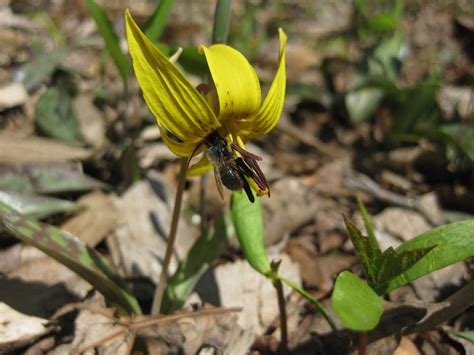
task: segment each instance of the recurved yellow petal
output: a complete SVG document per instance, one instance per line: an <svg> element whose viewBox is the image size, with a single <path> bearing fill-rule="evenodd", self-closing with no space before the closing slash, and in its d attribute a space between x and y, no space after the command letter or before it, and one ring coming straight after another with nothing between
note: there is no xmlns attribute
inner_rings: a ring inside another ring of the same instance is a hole
<svg viewBox="0 0 474 355"><path fill-rule="evenodd" d="M216 88L219 102L219 111L218 116L220 121L224 123L228 120L251 116L258 112L261 104L261 92L258 78L254 69L240 52L226 45L221 44L217 44L209 47L201 46L200 48L205 54L212 78Z"/></svg>
<svg viewBox="0 0 474 355"><path fill-rule="evenodd" d="M279 61L278 68L267 95L260 109L256 115L250 119L239 122L239 130L238 134L242 136L246 139L256 138L265 135L275 127L282 113L284 103L286 86L286 78L285 57L287 36L282 29L279 29L280 44Z"/></svg>
<svg viewBox="0 0 474 355"><path fill-rule="evenodd" d="M208 172L213 169L213 167L206 156L204 155L199 161L190 167L189 168L187 174L189 176L199 176L204 174Z"/></svg>
<svg viewBox="0 0 474 355"><path fill-rule="evenodd" d="M145 101L156 118L158 124L162 130L164 129L185 143L172 142L169 137L165 141L173 152L179 151L181 156L189 152L190 145L198 142L221 125L205 100L175 66L148 39L139 28L127 9L125 17L129 51L132 57L136 76L142 90Z"/></svg>
<svg viewBox="0 0 474 355"><path fill-rule="evenodd" d="M175 154L181 157L188 157L192 155L198 143L189 142L185 141L181 142L177 141L175 137L170 137L168 132L162 127L158 125L160 130L162 139L168 148Z"/></svg>

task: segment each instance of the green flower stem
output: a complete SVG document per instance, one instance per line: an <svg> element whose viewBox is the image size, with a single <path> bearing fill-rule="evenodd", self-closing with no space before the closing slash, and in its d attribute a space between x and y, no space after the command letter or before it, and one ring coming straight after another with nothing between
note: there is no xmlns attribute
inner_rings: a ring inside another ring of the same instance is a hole
<svg viewBox="0 0 474 355"><path fill-rule="evenodd" d="M215 43L226 43L229 31L230 24L231 10L231 0L218 0L217 3L215 12L214 17L213 31L212 42Z"/></svg>
<svg viewBox="0 0 474 355"><path fill-rule="evenodd" d="M152 306L151 314L155 315L160 314L162 300L167 283L168 271L173 251L177 233L177 228L181 210L182 200L185 185L188 162L188 158L181 158L180 171L178 180L178 184L170 229L170 232L164 259L162 264L162 268L158 284L156 288Z"/></svg>
<svg viewBox="0 0 474 355"><path fill-rule="evenodd" d="M310 301L315 304L319 311L320 311L331 327L333 331L337 331L337 328L335 323L333 319L327 310L317 299L312 296L307 292L297 285L294 282L279 275L276 275L276 279L277 278L281 281L286 284L302 296Z"/></svg>

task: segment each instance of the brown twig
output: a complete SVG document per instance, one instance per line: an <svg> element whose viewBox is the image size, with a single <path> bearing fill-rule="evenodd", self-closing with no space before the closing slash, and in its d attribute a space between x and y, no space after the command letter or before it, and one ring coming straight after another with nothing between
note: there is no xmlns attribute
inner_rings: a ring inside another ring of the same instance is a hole
<svg viewBox="0 0 474 355"><path fill-rule="evenodd" d="M158 284L155 291L151 314L155 315L160 313L162 300L167 283L169 265L171 260L177 233L177 229L181 210L182 200L185 185L188 162L188 158L181 158L180 171L178 180L178 184L172 218L171 226L164 259L162 264L162 268Z"/></svg>

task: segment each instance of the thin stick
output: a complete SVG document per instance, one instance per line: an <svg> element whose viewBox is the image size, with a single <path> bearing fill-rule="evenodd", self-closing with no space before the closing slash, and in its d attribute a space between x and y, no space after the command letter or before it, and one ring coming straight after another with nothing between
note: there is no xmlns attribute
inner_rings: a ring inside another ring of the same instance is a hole
<svg viewBox="0 0 474 355"><path fill-rule="evenodd" d="M178 180L178 184L172 218L169 237L168 240L165 255L162 266L162 270L160 275L159 282L156 288L153 302L151 314L159 314L161 309L161 305L164 293L167 283L169 265L173 251L176 238L179 218L181 210L182 200L185 185L188 162L188 158L182 158L181 160L180 171Z"/></svg>
<svg viewBox="0 0 474 355"><path fill-rule="evenodd" d="M283 355L289 354L288 345L288 340L287 319L285 299L283 291L282 283L279 279L274 281L274 286L277 292L279 309L280 321L281 342L280 345L280 353Z"/></svg>

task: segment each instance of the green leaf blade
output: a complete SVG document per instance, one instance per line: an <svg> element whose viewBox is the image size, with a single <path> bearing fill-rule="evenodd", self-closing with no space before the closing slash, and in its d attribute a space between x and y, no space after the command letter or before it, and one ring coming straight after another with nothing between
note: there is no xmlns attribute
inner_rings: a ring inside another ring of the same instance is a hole
<svg viewBox="0 0 474 355"><path fill-rule="evenodd" d="M15 209L15 210L24 215L40 219L59 213L69 213L77 210L78 206L73 202L56 198L40 196L38 195L4 191L0 191L0 202L4 203Z"/></svg>
<svg viewBox="0 0 474 355"><path fill-rule="evenodd" d="M262 212L261 201L259 197L255 197L255 202L251 203L248 199L245 193L233 192L231 206L232 219L234 224L238 240L246 259L253 268L260 273L268 277L272 272L271 267L266 252L264 244L264 232Z"/></svg>
<svg viewBox="0 0 474 355"><path fill-rule="evenodd" d="M76 171L65 165L47 165L25 164L16 164L0 163L0 190L9 191L14 191L24 193L32 193L47 194L56 193L85 191L93 189L103 189L109 187L101 182Z"/></svg>
<svg viewBox="0 0 474 355"><path fill-rule="evenodd" d="M86 5L97 26L100 33L105 42L106 48L113 60L124 82L127 82L130 72L130 62L120 48L119 39L115 31L111 22L110 22L106 13L101 6L97 4L94 0L86 0Z"/></svg>
<svg viewBox="0 0 474 355"><path fill-rule="evenodd" d="M474 220L465 220L435 228L408 241L399 246L396 251L400 253L406 250L412 250L418 248L428 248L437 246L410 268L389 282L387 288L387 292L397 288L415 280L432 272L474 256Z"/></svg>
<svg viewBox="0 0 474 355"><path fill-rule="evenodd" d="M157 5L153 13L148 20L144 27L144 32L147 37L152 41L157 41L163 32L172 9L175 0L159 0Z"/></svg>
<svg viewBox="0 0 474 355"><path fill-rule="evenodd" d="M340 274L336 280L331 300L334 311L345 327L358 331L368 331L372 329L379 323L383 310L383 301L365 282L352 273L345 271Z"/></svg>
<svg viewBox="0 0 474 355"><path fill-rule="evenodd" d="M70 142L76 142L81 140L81 135L78 122L72 106L72 100L67 92L56 87L51 87L46 91L44 92L38 100L36 105L35 120L36 124L42 132L51 137Z"/></svg>

